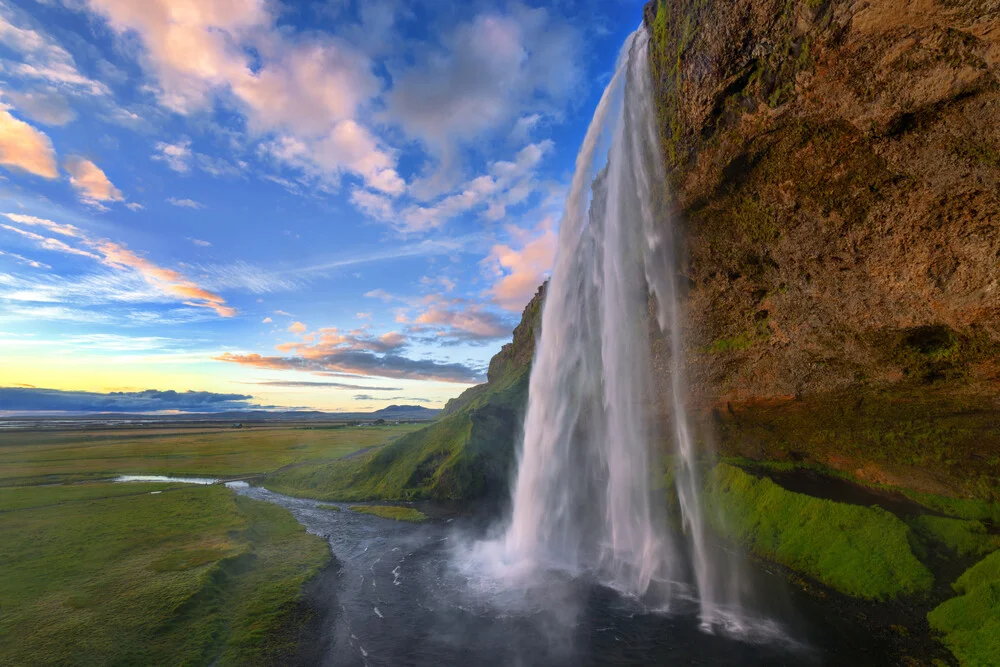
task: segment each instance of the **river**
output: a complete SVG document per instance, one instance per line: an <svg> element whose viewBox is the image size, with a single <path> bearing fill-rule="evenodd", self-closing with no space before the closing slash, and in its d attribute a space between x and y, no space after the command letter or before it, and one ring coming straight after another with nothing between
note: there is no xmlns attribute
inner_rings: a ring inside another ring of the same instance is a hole
<svg viewBox="0 0 1000 667"><path fill-rule="evenodd" d="M863 630L807 598L790 593L782 577L758 567L751 568L757 589L771 591L775 631L742 639L699 631L697 599L683 600L668 612L648 610L612 590L592 583L585 575L571 576L554 572L542 587L517 591L491 584L461 561L462 546L482 537L487 521L469 518L444 519L421 524L407 524L350 511L322 509L317 501L287 497L258 487L240 485L235 492L287 508L310 532L328 539L335 561L311 586L312 594L324 596L319 607L327 607L310 642L308 663L336 666L546 665L553 666L668 664L673 665L879 665L884 657Z"/></svg>

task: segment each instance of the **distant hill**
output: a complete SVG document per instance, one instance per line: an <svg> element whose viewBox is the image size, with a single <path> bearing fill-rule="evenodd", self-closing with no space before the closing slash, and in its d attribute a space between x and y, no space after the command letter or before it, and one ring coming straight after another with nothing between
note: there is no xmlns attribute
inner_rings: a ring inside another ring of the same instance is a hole
<svg viewBox="0 0 1000 667"><path fill-rule="evenodd" d="M214 413L189 413L162 415L158 414L124 413L64 414L40 415L35 414L13 415L0 418L0 422L29 422L41 426L69 422L146 422L153 421L176 422L244 422L267 421L372 421L380 419L391 421L430 421L435 419L442 411L414 405L391 405L385 408L371 412L278 411L255 410L218 412Z"/></svg>

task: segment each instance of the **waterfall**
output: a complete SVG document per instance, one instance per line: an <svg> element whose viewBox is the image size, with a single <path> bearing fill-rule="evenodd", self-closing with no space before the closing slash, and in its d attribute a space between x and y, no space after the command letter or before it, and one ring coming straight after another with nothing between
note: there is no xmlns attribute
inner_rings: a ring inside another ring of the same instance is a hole
<svg viewBox="0 0 1000 667"><path fill-rule="evenodd" d="M536 569L559 568L589 572L624 593L642 598L654 591L669 601L685 576L699 601L703 629L712 629L719 604L699 493L699 472L685 405L687 387L683 370L682 308L678 292L676 243L663 192L666 183L656 125L648 58L648 36L642 28L628 38L619 56L613 76L601 98L581 147L559 232L558 252L543 308L541 334L533 366L517 476L512 493L512 517L502 542L507 555ZM649 338L648 295L655 296L657 323L670 342L675 490L684 527L681 536L668 530L658 438L646 407L655 401ZM599 170L596 158L607 149L607 163Z"/></svg>

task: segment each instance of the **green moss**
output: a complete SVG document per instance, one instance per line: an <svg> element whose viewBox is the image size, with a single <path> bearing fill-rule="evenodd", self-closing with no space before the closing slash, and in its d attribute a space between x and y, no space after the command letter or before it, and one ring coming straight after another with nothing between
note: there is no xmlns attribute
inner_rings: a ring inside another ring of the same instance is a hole
<svg viewBox="0 0 1000 667"><path fill-rule="evenodd" d="M953 586L960 596L946 601L930 612L927 617L931 628L944 634L943 640L964 666L984 666L1000 664L1000 552L995 552L963 574Z"/></svg>
<svg viewBox="0 0 1000 667"><path fill-rule="evenodd" d="M917 532L923 536L943 544L960 556L982 555L1000 548L1000 536L990 535L982 522L927 515L916 517L912 523Z"/></svg>
<svg viewBox="0 0 1000 667"><path fill-rule="evenodd" d="M933 584L933 576L912 553L909 544L910 529L900 520L884 510L839 503L790 492L767 479L760 479L727 464L719 464L709 473L706 495L709 512L717 529L726 537L745 545L757 554L808 575L846 594L869 599L886 599L927 592Z"/></svg>
<svg viewBox="0 0 1000 667"><path fill-rule="evenodd" d="M333 511L337 511L337 512L341 511L341 507L337 505L325 504L320 504L315 507L318 509Z"/></svg>
<svg viewBox="0 0 1000 667"><path fill-rule="evenodd" d="M427 520L427 516L418 510L412 508L399 506L375 505L352 505L349 509L357 512L374 515L379 517L401 521L418 523Z"/></svg>
<svg viewBox="0 0 1000 667"><path fill-rule="evenodd" d="M770 330L765 321L759 321L754 325L752 330L738 334L735 336L716 339L702 350L711 354L720 354L744 351L749 349L759 342L765 341L769 338Z"/></svg>

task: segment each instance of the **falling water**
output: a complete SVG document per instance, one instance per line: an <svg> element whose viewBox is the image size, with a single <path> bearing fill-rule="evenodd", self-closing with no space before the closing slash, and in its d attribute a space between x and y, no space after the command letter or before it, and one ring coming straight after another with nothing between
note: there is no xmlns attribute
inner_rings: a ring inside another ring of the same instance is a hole
<svg viewBox="0 0 1000 667"><path fill-rule="evenodd" d="M552 567L591 571L622 592L642 598L655 591L669 599L689 570L700 603L702 627L711 630L719 606L700 502L696 458L684 403L687 389L682 367L682 314L678 296L675 242L661 192L666 182L654 118L647 35L642 28L628 38L590 124L579 155L559 234L559 250L543 309L541 335L533 368L511 522L503 540L506 553L539 569ZM648 294L655 296L658 323L671 342L671 399L677 495L684 533L674 537L667 527L661 463L646 406L654 395L647 314ZM606 166L598 170L595 160L610 144Z"/></svg>

